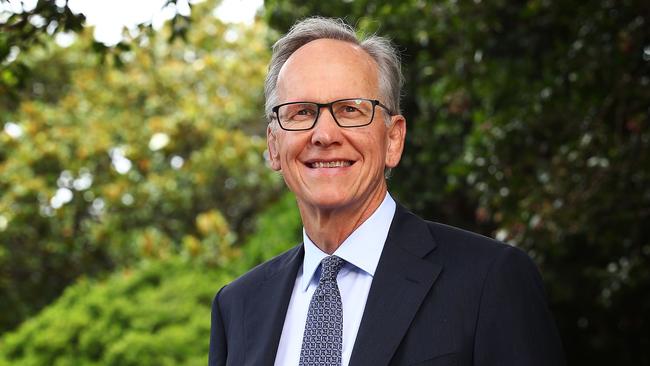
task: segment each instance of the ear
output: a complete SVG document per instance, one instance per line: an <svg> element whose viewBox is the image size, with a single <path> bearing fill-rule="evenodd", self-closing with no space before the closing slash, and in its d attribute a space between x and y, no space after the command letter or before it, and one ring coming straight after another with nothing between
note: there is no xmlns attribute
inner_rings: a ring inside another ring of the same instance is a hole
<svg viewBox="0 0 650 366"><path fill-rule="evenodd" d="M397 166L400 160L403 151L406 133L406 120L404 116L400 115L391 116L391 124L386 128L388 129L387 133L388 141L385 162L385 166L388 168L393 168Z"/></svg>
<svg viewBox="0 0 650 366"><path fill-rule="evenodd" d="M270 166L273 170L277 171L281 171L281 164L280 162L278 141L277 134L276 136L277 131L269 124L267 128L267 146L269 154Z"/></svg>

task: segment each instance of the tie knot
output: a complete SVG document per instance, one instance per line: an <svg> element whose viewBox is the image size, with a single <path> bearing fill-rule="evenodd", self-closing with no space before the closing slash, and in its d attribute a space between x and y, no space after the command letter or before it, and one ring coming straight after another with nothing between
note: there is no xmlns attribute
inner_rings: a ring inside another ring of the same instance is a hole
<svg viewBox="0 0 650 366"><path fill-rule="evenodd" d="M336 278L345 261L341 258L337 256L332 255L325 258L321 261L322 266L321 281L336 281Z"/></svg>

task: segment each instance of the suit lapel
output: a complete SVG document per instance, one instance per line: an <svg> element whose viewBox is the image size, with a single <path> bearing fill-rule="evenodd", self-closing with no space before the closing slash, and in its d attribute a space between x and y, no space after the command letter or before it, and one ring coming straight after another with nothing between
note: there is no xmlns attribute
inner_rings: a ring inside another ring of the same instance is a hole
<svg viewBox="0 0 650 366"><path fill-rule="evenodd" d="M288 306L294 285L297 272L302 263L304 255L303 245L299 245L274 265L267 270L266 279L260 283L256 290L245 302L244 322L246 346L246 365L272 365L274 362Z"/></svg>
<svg viewBox="0 0 650 366"><path fill-rule="evenodd" d="M351 358L349 366L364 365L380 366L388 364L409 327L420 305L441 271L441 266L422 259L427 254L435 249L435 243L425 222L398 205L371 287Z"/></svg>

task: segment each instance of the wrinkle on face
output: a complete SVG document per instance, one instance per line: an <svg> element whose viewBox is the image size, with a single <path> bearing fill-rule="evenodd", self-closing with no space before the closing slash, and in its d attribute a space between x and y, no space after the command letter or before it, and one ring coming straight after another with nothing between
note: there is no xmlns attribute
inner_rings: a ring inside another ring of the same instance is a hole
<svg viewBox="0 0 650 366"><path fill-rule="evenodd" d="M388 127L384 122L384 110L377 107L373 122L367 126L352 128L343 128L338 126L328 110L322 110L315 127L307 131L286 131L269 127L267 134L272 169L281 171L287 185L296 196L306 230L317 245L321 242L339 244L379 206L386 193L384 171L386 167L392 168L399 161L404 135L404 119L400 116L391 117L394 122ZM371 57L357 45L336 40L322 39L308 43L296 51L287 61L279 73L277 89L280 103L299 101L326 103L343 98L358 98L379 99L377 65ZM339 161L348 163L335 166L313 165L314 161Z"/></svg>

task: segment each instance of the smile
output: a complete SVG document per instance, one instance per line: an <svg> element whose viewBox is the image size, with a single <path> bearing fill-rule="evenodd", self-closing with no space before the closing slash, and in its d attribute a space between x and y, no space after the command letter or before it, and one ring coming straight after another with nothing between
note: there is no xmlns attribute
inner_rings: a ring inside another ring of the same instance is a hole
<svg viewBox="0 0 650 366"><path fill-rule="evenodd" d="M340 161L330 161L328 162L320 161L309 163L307 165L312 168L332 168L347 167L352 165L351 161L342 160Z"/></svg>

